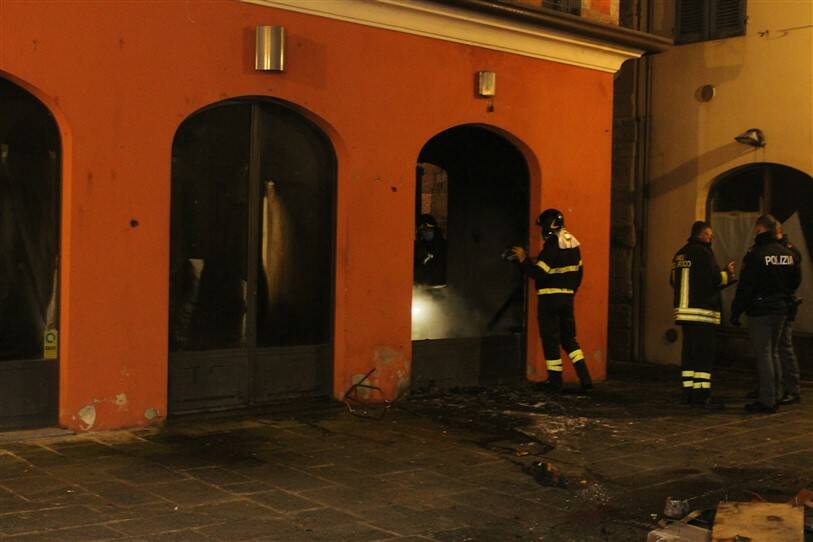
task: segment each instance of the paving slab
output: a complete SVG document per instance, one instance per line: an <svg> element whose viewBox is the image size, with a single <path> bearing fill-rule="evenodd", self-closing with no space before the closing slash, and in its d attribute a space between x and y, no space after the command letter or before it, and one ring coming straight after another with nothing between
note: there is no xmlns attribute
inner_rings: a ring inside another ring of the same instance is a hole
<svg viewBox="0 0 813 542"><path fill-rule="evenodd" d="M327 403L258 414L174 419L164 427L74 435L55 430L0 439L0 540L106 540L149 541L272 540L320 542L564 541L594 542L643 540L660 518L666 497L688 499L693 507L711 507L723 499L761 499L780 503L813 482L813 401L781 409L777 415L752 416L742 412L742 396L752 385L747 375L719 372L724 383L715 390L734 407L721 412L708 412L679 405L679 378L674 369L629 365L589 395L547 395L527 385L413 394L378 420L358 419L340 405ZM562 487L551 487L545 468L555 472ZM813 398L813 383L805 381L802 396Z"/></svg>

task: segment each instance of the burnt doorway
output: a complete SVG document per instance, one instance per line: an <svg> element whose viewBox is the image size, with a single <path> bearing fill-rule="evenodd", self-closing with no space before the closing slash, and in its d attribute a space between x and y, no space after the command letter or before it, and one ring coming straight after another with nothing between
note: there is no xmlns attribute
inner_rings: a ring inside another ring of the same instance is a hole
<svg viewBox="0 0 813 542"><path fill-rule="evenodd" d="M42 427L57 424L59 367L58 362L58 277L61 165L61 141L56 121L46 107L30 93L10 81L0 78L0 324L0 429Z"/></svg>
<svg viewBox="0 0 813 542"><path fill-rule="evenodd" d="M753 243L755 221L761 214L770 213L780 221L786 234L802 255L802 285L797 293L804 301L800 306L794 325L794 339L801 370L808 375L813 373L813 274L813 251L813 178L803 172L783 165L770 163L757 163L734 169L722 175L713 185L708 198L708 217L715 233L715 253L719 262L735 261L738 269L746 252ZM752 349L745 329L732 327L724 316L720 332L722 340L718 341L720 358L726 360L751 358ZM735 287L723 290L723 309L729 310L735 293Z"/></svg>
<svg viewBox="0 0 813 542"><path fill-rule="evenodd" d="M411 378L415 387L437 386L441 387L472 386L525 381L526 284L518 265L501 257L508 246L528 244L529 174L525 158L513 144L499 134L481 126L460 126L441 133L430 140L420 152L417 169L416 222L412 316L413 361Z"/></svg>
<svg viewBox="0 0 813 542"><path fill-rule="evenodd" d="M332 147L324 132L288 105L264 99L238 99L218 103L191 116L179 128L173 144L172 163L169 372L169 414L249 407L303 397L327 396L332 375L333 255L336 160Z"/></svg>

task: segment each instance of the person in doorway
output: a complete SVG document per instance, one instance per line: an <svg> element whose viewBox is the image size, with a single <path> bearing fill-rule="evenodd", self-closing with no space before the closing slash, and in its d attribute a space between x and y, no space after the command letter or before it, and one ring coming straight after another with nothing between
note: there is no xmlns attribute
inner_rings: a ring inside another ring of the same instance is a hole
<svg viewBox="0 0 813 542"><path fill-rule="evenodd" d="M729 262L724 270L720 269L712 250L713 230L707 222L697 221L692 225L689 240L673 257L670 279L670 283L674 290L673 311L674 321L683 329L682 360L682 402L703 408L722 408L724 403L711 399L712 377L715 358L715 333L721 321L721 290L736 281L734 262Z"/></svg>
<svg viewBox="0 0 813 542"><path fill-rule="evenodd" d="M756 359L759 382L759 396L757 401L745 405L747 412L760 413L775 413L782 395L779 391L782 372L779 357L779 343L782 329L790 307L789 298L798 287L801 279L800 269L795 260L794 253L781 244L777 236L778 222L773 216L765 214L758 218L755 227L755 243L744 258L740 280L732 306L731 325L739 326L742 313L748 316L749 332Z"/></svg>
<svg viewBox="0 0 813 542"><path fill-rule="evenodd" d="M788 313L781 329L778 350L782 374L779 404L788 405L800 402L800 378L799 367L793 344L793 326L801 300L795 296L799 283L790 293ZM800 283L801 279L801 264L802 260L801 253L797 247L790 242L781 225L777 224L777 237L780 244L792 252L798 270L792 273ZM793 280L790 286L794 286Z"/></svg>
<svg viewBox="0 0 813 542"><path fill-rule="evenodd" d="M576 337L576 325L574 313L574 297L582 281L583 271L579 241L565 229L564 215L557 209L548 209L539 215L535 225L540 227L544 245L534 264L523 247L511 247L524 273L534 279L538 295L538 321L548 374L548 379L544 386L554 391L561 391L563 366L561 351L563 346L568 355L580 380L582 390L587 391L593 388L591 377L581 349Z"/></svg>
<svg viewBox="0 0 813 542"><path fill-rule="evenodd" d="M414 281L416 285L432 287L446 286L446 242L435 218L430 214L422 214L418 221L414 251Z"/></svg>

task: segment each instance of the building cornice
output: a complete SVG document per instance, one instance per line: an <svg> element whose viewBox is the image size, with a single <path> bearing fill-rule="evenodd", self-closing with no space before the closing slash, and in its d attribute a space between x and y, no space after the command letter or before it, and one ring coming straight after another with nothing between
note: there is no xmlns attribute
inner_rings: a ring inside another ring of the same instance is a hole
<svg viewBox="0 0 813 542"><path fill-rule="evenodd" d="M395 31L495 50L613 73L628 59L637 58L647 52L663 50L671 41L634 31L588 21L563 14L559 17L539 10L531 10L477 0L446 0L442 2L421 0L241 0L250 3L324 17ZM649 43L650 37L654 43L661 43L660 50Z"/></svg>

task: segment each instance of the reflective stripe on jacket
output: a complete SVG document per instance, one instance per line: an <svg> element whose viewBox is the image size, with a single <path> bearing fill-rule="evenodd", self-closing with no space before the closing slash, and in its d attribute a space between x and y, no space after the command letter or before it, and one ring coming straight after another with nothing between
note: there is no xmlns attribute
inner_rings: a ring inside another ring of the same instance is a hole
<svg viewBox="0 0 813 542"><path fill-rule="evenodd" d="M719 268L710 245L691 238L688 243L677 252L673 258L670 282L674 290L673 316L677 324L696 323L714 325L719 325L721 320L721 303L720 290L733 282L735 278Z"/></svg>

